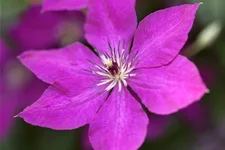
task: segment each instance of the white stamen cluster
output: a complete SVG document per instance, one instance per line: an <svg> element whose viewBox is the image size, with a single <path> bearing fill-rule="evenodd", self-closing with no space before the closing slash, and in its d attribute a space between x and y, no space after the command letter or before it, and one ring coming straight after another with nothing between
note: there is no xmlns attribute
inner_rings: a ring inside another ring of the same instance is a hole
<svg viewBox="0 0 225 150"><path fill-rule="evenodd" d="M136 55L133 56L133 58L129 58L129 54L125 54L125 50L124 49L116 51L111 49L111 56L110 56L106 53L100 55L100 60L101 58L102 65L94 64L94 66L98 69L96 70L92 70L92 73L100 76L104 78L98 83L97 82L97 86L108 84L108 85L105 90L108 91L109 91L117 85L118 85L118 91L121 91L123 84L126 88L127 84L126 79L129 77L135 76L136 74L131 72L134 70L135 66L133 62Z"/></svg>

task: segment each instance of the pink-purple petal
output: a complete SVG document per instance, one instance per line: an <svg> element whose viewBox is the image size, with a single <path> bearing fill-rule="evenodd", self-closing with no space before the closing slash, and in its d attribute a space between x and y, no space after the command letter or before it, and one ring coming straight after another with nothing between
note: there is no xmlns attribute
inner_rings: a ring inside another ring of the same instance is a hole
<svg viewBox="0 0 225 150"><path fill-rule="evenodd" d="M80 43L77 42L75 43L60 49L48 50L32 51L27 51L23 53L19 56L19 58L23 65L24 65L29 69L39 78L45 82L52 84L57 79L73 76L78 72L84 71L81 69L88 69L89 64L91 63L86 60L89 59L93 61L97 60L97 58L93 52L89 49Z"/></svg>
<svg viewBox="0 0 225 150"><path fill-rule="evenodd" d="M105 88L99 87L90 87L95 79L95 77L91 76L77 75L73 78L64 78L59 80L49 87L39 99L35 103L28 107L22 112L16 116L23 118L27 123L38 126L45 127L58 130L68 130L77 128L89 123L93 118L101 105L102 105L108 94L107 92L103 92Z"/></svg>
<svg viewBox="0 0 225 150"><path fill-rule="evenodd" d="M40 12L41 8L40 6L31 6L22 14L18 22L14 24L13 25L10 29L9 33L11 38L12 38L17 46L23 49L27 50L31 48L39 49L42 48L48 48L56 44L59 40L56 35L57 27L62 20L59 14L50 12L44 13L44 14Z"/></svg>
<svg viewBox="0 0 225 150"><path fill-rule="evenodd" d="M148 117L142 109L140 105L131 95L125 87L121 92L118 92L118 89L114 89L114 90L104 104L100 109L96 116L90 124L89 131L89 138L92 145L94 149L98 149L104 150L102 149L113 150L135 150L139 148L144 141L147 131L148 121Z"/></svg>
<svg viewBox="0 0 225 150"><path fill-rule="evenodd" d="M199 72L194 64L186 58L180 55L178 55L171 63L165 66L160 67L156 68L142 69L138 70L136 77L132 78L128 81L131 87L140 97L145 106L152 112L158 114L170 114L188 106L190 104L201 99L201 98L208 90L202 80L200 76Z"/></svg>
<svg viewBox="0 0 225 150"><path fill-rule="evenodd" d="M123 42L127 44L131 42L130 41L133 35L136 28L137 20L135 10L135 0L100 0L90 0L88 8L87 18L85 26L85 30L86 34L85 36L90 44L95 47L98 51L103 52L109 52L109 48L108 43L109 45L109 42L112 47L117 47L119 42L119 40L121 44Z"/></svg>
<svg viewBox="0 0 225 150"><path fill-rule="evenodd" d="M167 64L172 61L179 52L185 43L188 37L188 34L193 24L195 17L196 11L200 4L199 3L195 4L187 4L173 7L157 11L149 15L141 21L136 31L134 38L134 43L132 49L133 54L138 50L138 58L140 62L137 67L154 67L163 65Z"/></svg>
<svg viewBox="0 0 225 150"><path fill-rule="evenodd" d="M70 10L80 10L87 7L88 1L89 0L44 0L43 3L42 11L49 11Z"/></svg>
<svg viewBox="0 0 225 150"><path fill-rule="evenodd" d="M38 6L30 6L21 16L17 23L13 24L9 31L9 35L18 47L23 50L36 49L41 49L45 48L46 49L59 46L63 41L65 39L72 39L77 38L75 39L83 38L84 14L78 11L67 11L53 12L49 12L41 13L41 6L37 5ZM70 33L66 32L70 31Z"/></svg>

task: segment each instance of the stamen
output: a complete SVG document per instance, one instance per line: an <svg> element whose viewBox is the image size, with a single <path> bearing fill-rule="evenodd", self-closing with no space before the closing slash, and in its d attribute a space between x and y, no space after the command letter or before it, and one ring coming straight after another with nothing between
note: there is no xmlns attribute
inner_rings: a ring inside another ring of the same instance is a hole
<svg viewBox="0 0 225 150"><path fill-rule="evenodd" d="M130 72L135 68L133 67L130 68L124 72L126 74Z"/></svg>
<svg viewBox="0 0 225 150"><path fill-rule="evenodd" d="M129 77L133 77L137 75L135 74L129 74Z"/></svg>
<svg viewBox="0 0 225 150"><path fill-rule="evenodd" d="M127 83L125 79L121 78L123 79L121 79L125 87L127 87Z"/></svg>
<svg viewBox="0 0 225 150"><path fill-rule="evenodd" d="M109 91L110 90L116 85L117 81L118 80L115 80L104 90Z"/></svg>
<svg viewBox="0 0 225 150"><path fill-rule="evenodd" d="M135 70L135 65L133 64L137 62L136 61L137 52L130 57L130 53L126 50L125 49L125 41L123 40L121 44L119 40L117 47L112 47L109 42L108 44L110 51L110 56L108 53L104 53L99 55L102 63L104 65L100 65L93 62L89 60L87 60L97 68L95 70L91 68L90 67L90 71L94 74L101 76L103 78L95 85L99 86L108 84L108 86L104 90L109 91L113 88L118 84L118 89L119 93L122 89L122 85L126 87L128 85L126 79L130 77L136 76L136 74L132 71Z"/></svg>
<svg viewBox="0 0 225 150"><path fill-rule="evenodd" d="M118 80L118 91L120 92L122 88L122 85L120 80Z"/></svg>
<svg viewBox="0 0 225 150"><path fill-rule="evenodd" d="M100 81L101 82L96 85L98 86L103 85L112 81L114 80L112 79L108 79L104 80Z"/></svg>
<svg viewBox="0 0 225 150"><path fill-rule="evenodd" d="M103 68L103 67L99 65L95 65L95 67L99 69L108 73L110 72L105 68Z"/></svg>
<svg viewBox="0 0 225 150"><path fill-rule="evenodd" d="M95 73L101 76L103 76L111 78L112 77L108 74L97 71L95 71Z"/></svg>

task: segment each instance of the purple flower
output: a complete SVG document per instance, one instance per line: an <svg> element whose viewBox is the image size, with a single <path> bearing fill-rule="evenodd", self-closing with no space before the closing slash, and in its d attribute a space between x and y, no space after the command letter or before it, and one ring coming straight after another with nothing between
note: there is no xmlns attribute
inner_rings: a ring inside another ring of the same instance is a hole
<svg viewBox="0 0 225 150"><path fill-rule="evenodd" d="M41 6L31 6L22 14L21 18L18 23L17 23L11 28L9 32L11 37L17 45L19 47L23 50L32 49L50 48L55 47L63 43L70 43L75 40L83 40L83 33L84 15L80 12L72 11L68 12L64 11L60 12L51 12L41 13Z"/></svg>
<svg viewBox="0 0 225 150"><path fill-rule="evenodd" d="M48 11L65 10L80 10L87 7L88 4L88 0L56 0L58 1L54 0L44 0L43 2L43 6L42 11Z"/></svg>
<svg viewBox="0 0 225 150"><path fill-rule="evenodd" d="M137 20L135 12L135 0L116 0L112 1L108 0L90 0L85 27L86 37L89 42L95 49L95 54L82 44L77 42L64 48L52 50L34 51L33 50L26 52L19 56L20 61L41 79L51 85L35 103L28 107L18 115L30 124L60 130L67 130L74 129L89 123L89 139L94 149L136 149L141 146L146 136L148 124L148 118L140 104L134 97L139 97L144 105L152 112L158 114L170 114L176 112L194 102L199 100L208 90L202 81L198 71L195 65L185 57L178 54L188 37L188 33L192 26L195 15L199 4L177 6L155 12L149 15L142 21L136 29Z"/></svg>
<svg viewBox="0 0 225 150"><path fill-rule="evenodd" d="M0 140L6 139L8 134L9 134L14 122L13 116L17 113L19 109L23 108L28 105L29 105L35 101L41 94L47 86L46 85L46 84L42 82L32 75L31 74L25 67L20 64L15 55L11 49L7 47L5 43L0 39L1 61L0 66L1 70L0 81ZM36 87L35 89L32 87Z"/></svg>
<svg viewBox="0 0 225 150"><path fill-rule="evenodd" d="M1 56L0 65L1 69L0 80L0 140L2 140L5 138L9 131L13 121L13 117L15 112L16 102L16 96L14 92L10 91L3 71L4 71L4 66L9 58L10 58L9 49L1 38L0 39L0 52Z"/></svg>

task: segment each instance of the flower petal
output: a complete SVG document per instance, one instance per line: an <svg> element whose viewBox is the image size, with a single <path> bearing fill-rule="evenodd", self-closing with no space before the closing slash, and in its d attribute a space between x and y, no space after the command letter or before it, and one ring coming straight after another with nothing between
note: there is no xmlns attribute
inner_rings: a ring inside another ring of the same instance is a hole
<svg viewBox="0 0 225 150"><path fill-rule="evenodd" d="M42 127L46 127L58 130L65 130L74 129L89 123L93 118L100 107L106 98L108 92L103 92L105 88L99 87L89 87L94 79L96 79L91 76L77 75L73 78L67 78L61 79L56 82L46 90L39 100L35 102L35 103L28 107L22 112L17 117L22 117L25 121L33 125L41 126Z"/></svg>
<svg viewBox="0 0 225 150"><path fill-rule="evenodd" d="M28 7L24 13L21 16L17 23L13 24L13 25L9 32L10 36L14 41L19 48L23 50L34 49L45 49L55 47L61 44L64 39L68 36L67 30L70 30L70 33L74 35L73 36L78 38L83 35L83 31L84 17L83 13L77 11L49 12L42 13L40 12L41 8L41 6L37 5L39 6L34 6ZM76 34L75 30L77 30ZM74 38L69 38L72 39Z"/></svg>
<svg viewBox="0 0 225 150"><path fill-rule="evenodd" d="M137 20L135 10L135 0L122 0L124 1L118 0L90 0L90 2L88 8L87 18L85 26L86 35L85 36L90 44L95 47L98 51L103 52L109 52L109 42L111 46L112 47L118 47L118 45L119 41L129 44L132 37L136 28Z"/></svg>
<svg viewBox="0 0 225 150"><path fill-rule="evenodd" d="M80 43L77 42L75 43L63 48L55 50L35 51L27 51L23 53L19 56L20 61L29 69L39 78L45 82L52 84L56 79L73 76L78 72L82 72L82 69L88 69L88 68L90 64L91 63L86 60L89 59L95 61L97 58L92 51Z"/></svg>
<svg viewBox="0 0 225 150"><path fill-rule="evenodd" d="M158 114L169 114L177 111L187 106L192 103L201 99L201 98L208 90L204 84L195 65L190 61L186 58L180 55L178 55L171 63L166 66L156 68L144 69L140 69L137 73L136 77L130 79L129 84L132 88L140 97L147 108L152 112Z"/></svg>
<svg viewBox="0 0 225 150"><path fill-rule="evenodd" d="M48 11L65 10L80 10L87 7L88 0L44 0L43 4L42 11Z"/></svg>
<svg viewBox="0 0 225 150"><path fill-rule="evenodd" d="M148 117L142 109L140 105L131 95L125 87L121 92L114 89L110 96L99 111L96 116L90 124L89 133L90 142L91 142L94 149L123 150L127 150L138 149L144 141L147 131L148 121Z"/></svg>
<svg viewBox="0 0 225 150"><path fill-rule="evenodd" d="M60 17L59 13L54 13L50 12L44 13L44 14L40 12L41 8L40 6L31 6L24 12L18 22L14 24L9 33L12 38L17 45L18 46L23 50L26 49L26 50L32 48L38 49L43 48L48 48L54 45L59 42L59 38L57 38L56 34L57 28L62 20Z"/></svg>
<svg viewBox="0 0 225 150"><path fill-rule="evenodd" d="M188 34L192 26L195 17L196 11L199 5L199 4L188 4L184 5L173 7L162 10L157 11L149 15L144 19L140 23L136 31L134 39L134 43L132 48L132 52L135 53L137 50L140 63L139 62L138 67L154 67L163 65L167 64L174 59L181 49L185 43L188 37Z"/></svg>

